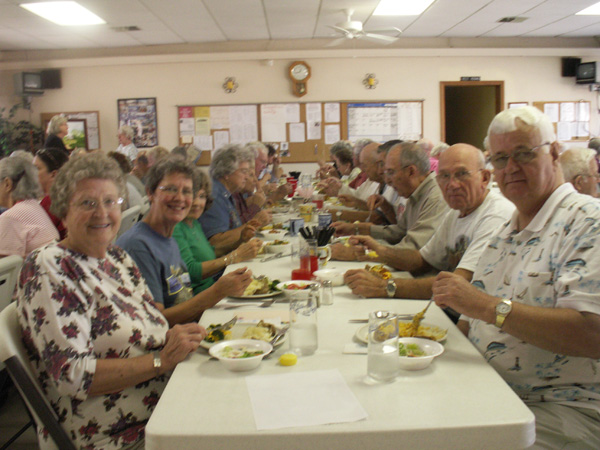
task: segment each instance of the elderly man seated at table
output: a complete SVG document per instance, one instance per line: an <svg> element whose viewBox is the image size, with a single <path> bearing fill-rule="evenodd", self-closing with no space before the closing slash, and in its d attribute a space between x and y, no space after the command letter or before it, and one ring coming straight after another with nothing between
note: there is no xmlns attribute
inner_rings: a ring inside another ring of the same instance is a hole
<svg viewBox="0 0 600 450"><path fill-rule="evenodd" d="M406 208L398 224L380 226L369 223L351 223L335 222L331 225L336 229L336 235L369 235L377 239L384 239L398 249L413 249L417 250L424 246L434 233L448 210L448 206L444 200L440 189L436 181L434 173L430 172L428 156L416 147L414 143L404 142L391 148L386 157L386 174L391 184L401 196L408 199ZM341 244L335 244L332 248L332 255L333 259L350 260L355 260L354 250Z"/></svg>
<svg viewBox="0 0 600 450"><path fill-rule="evenodd" d="M254 155L254 173L257 180L256 187L257 192L253 195L245 195L247 202L251 204L266 204L270 206L285 198L292 190L291 186L286 183L281 185L274 183L267 183L271 179L270 175L263 175L269 162L268 149L266 145L261 142L249 142L244 148ZM254 190L254 186L251 188Z"/></svg>
<svg viewBox="0 0 600 450"><path fill-rule="evenodd" d="M551 120L535 107L504 110L494 118L489 128L490 158L500 190L517 208L512 218L491 238L478 263L470 283L459 275L443 272L438 275L433 287L433 298L439 307L450 307L462 314L458 325L489 362L532 410L536 417L536 443L533 448L559 448L600 449L600 298L597 293L600 280L600 254L597 250L600 221L600 203L591 197L577 193L571 184L565 183L559 163L559 147Z"/></svg>
<svg viewBox="0 0 600 450"><path fill-rule="evenodd" d="M167 383L169 372L191 352L196 351L207 331L195 323L169 329L134 261L121 249L111 244L120 226L122 201L126 191L123 175L116 162L98 152L72 159L61 168L50 191L52 212L63 221L68 229L68 236L59 243L53 243L31 253L24 262L18 281L18 318L33 371L65 430L77 448L94 449L142 449L144 442L144 428ZM47 430L41 427L37 430L40 449L55 449Z"/></svg>
<svg viewBox="0 0 600 450"><path fill-rule="evenodd" d="M230 295L240 295L251 281L251 272L245 268L238 269L222 277L214 284L196 295L193 295L188 268L183 260L177 243L172 236L175 226L188 216L194 198L200 188L198 181L194 176L194 169L179 157L172 157L161 160L152 167L148 176L147 190L151 205L146 216L118 238L117 244L127 251L137 264L159 308L171 325L197 320L205 310L213 306L223 298Z"/></svg>
<svg viewBox="0 0 600 450"><path fill-rule="evenodd" d="M596 152L588 148L570 148L562 153L559 158L560 163L565 181L571 183L579 193L590 195L594 197L598 197L598 188L597 184L599 180L598 168L598 164L596 160Z"/></svg>
<svg viewBox="0 0 600 450"><path fill-rule="evenodd" d="M252 238L260 224L257 220L253 220L243 223L236 208L232 195L243 188L253 171L252 164L254 160L254 154L237 144L231 144L221 148L213 154L209 171L212 179L213 199L213 204L199 219L205 234L212 246L223 251L229 251Z"/></svg>
<svg viewBox="0 0 600 450"><path fill-rule="evenodd" d="M0 207L8 208L6 212L0 215L0 256L16 255L24 257L32 251L59 238L59 233L48 215L39 202L42 192L39 181L37 170L33 163L33 157L25 151L18 151L0 160Z"/></svg>
<svg viewBox="0 0 600 450"><path fill-rule="evenodd" d="M380 244L372 238L367 236L350 237L350 242L356 245L357 259L371 260L376 259L399 270L409 271L415 275L429 272L433 269L451 271L470 282L480 256L489 238L504 223L509 219L514 209L514 205L501 195L487 189L492 174L484 168L485 162L482 151L474 147L466 144L455 144L440 155L437 180L446 201L452 210L448 212L433 236L421 250L407 249L400 250ZM429 277L418 279L395 279L385 280L363 269L346 271L345 281L355 294L367 297L391 297L421 299L431 298L431 288L435 278ZM378 258L370 258L365 255L364 248L378 253Z"/></svg>

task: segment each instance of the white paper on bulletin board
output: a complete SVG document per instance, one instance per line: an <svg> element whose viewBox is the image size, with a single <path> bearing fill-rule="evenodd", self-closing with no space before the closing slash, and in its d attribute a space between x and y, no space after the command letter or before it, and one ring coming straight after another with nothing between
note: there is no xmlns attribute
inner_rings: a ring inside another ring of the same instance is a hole
<svg viewBox="0 0 600 450"><path fill-rule="evenodd" d="M286 130L286 124L287 112L285 104L264 104L260 106L261 128L261 140L267 142L280 142L287 141Z"/></svg>

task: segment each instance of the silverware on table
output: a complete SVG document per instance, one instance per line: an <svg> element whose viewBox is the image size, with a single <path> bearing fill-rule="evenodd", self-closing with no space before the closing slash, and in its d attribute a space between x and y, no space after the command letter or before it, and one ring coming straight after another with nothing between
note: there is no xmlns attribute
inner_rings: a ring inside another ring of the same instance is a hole
<svg viewBox="0 0 600 450"><path fill-rule="evenodd" d="M275 346L278 341L285 335L289 328L289 325L285 325L287 326L282 327L273 337L270 341L271 346L272 345Z"/></svg>
<svg viewBox="0 0 600 450"><path fill-rule="evenodd" d="M291 256L291 254L288 254L284 255L283 252L279 252L272 256L270 256L261 260L261 262L265 262L280 258L288 256Z"/></svg>
<svg viewBox="0 0 600 450"><path fill-rule="evenodd" d="M229 321L221 325L216 327L209 330L211 332L213 332L217 330L225 331L229 330L234 326L237 321L237 316L235 316Z"/></svg>
<svg viewBox="0 0 600 450"><path fill-rule="evenodd" d="M414 314L398 314L397 317L401 320L412 320L414 316ZM370 319L364 319L360 318L362 319L351 319L350 318L349 323L368 323Z"/></svg>

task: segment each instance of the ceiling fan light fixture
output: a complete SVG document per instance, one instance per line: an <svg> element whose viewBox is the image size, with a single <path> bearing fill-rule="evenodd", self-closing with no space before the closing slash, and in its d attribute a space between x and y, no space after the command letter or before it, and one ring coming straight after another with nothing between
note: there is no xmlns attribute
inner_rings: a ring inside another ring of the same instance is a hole
<svg viewBox="0 0 600 450"><path fill-rule="evenodd" d="M424 11L432 4L434 0L404 0L400 1L396 0L381 0L379 4L373 13L376 16L403 16L420 15Z"/></svg>

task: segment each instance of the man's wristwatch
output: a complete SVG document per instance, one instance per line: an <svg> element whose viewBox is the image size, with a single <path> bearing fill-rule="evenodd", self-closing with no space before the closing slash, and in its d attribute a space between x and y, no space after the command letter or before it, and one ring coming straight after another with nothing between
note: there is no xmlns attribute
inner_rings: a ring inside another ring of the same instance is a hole
<svg viewBox="0 0 600 450"><path fill-rule="evenodd" d="M512 310L512 301L506 299L502 299L496 306L496 317L495 326L499 328L503 326L505 320L508 315Z"/></svg>
<svg viewBox="0 0 600 450"><path fill-rule="evenodd" d="M386 291L388 298L393 298L395 295L396 289L397 287L395 282L393 279L389 279L386 286Z"/></svg>
<svg viewBox="0 0 600 450"><path fill-rule="evenodd" d="M160 370L162 366L162 363L159 351L154 351L153 354L153 366L156 372L156 376L160 376Z"/></svg>

